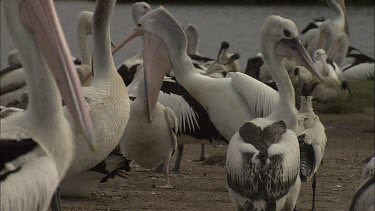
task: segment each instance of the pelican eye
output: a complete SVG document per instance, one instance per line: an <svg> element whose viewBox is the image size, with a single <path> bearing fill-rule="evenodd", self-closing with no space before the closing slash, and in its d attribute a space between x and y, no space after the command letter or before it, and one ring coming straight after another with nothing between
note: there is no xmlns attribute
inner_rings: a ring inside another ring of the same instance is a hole
<svg viewBox="0 0 375 211"><path fill-rule="evenodd" d="M289 30L285 29L283 31L284 36L288 38L291 37L291 32Z"/></svg>
<svg viewBox="0 0 375 211"><path fill-rule="evenodd" d="M143 24L139 23L137 25L138 28L142 27L142 25Z"/></svg>
<svg viewBox="0 0 375 211"><path fill-rule="evenodd" d="M142 7L145 9L147 9L147 7L145 6Z"/></svg>

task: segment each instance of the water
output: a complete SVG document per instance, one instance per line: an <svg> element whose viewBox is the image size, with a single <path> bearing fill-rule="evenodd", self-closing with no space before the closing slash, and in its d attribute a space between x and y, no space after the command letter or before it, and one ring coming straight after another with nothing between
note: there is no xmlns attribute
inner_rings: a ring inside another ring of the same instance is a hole
<svg viewBox="0 0 375 211"><path fill-rule="evenodd" d="M331 14L327 7L315 6L206 6L164 5L183 25L192 24L197 25L200 35L200 51L202 55L214 57L217 53L221 42L225 40L231 44L231 51L240 53L242 66L245 66L247 58L254 56L259 50L259 30L265 18L272 14L288 18L294 21L300 32L312 18L322 16L329 17ZM347 7L352 45L358 48L368 55L374 57L374 7ZM94 2L76 2L72 1L62 2L58 1L56 6L68 43L74 56L78 57L79 53L76 36L76 22L79 12L84 10L93 11L95 7ZM131 34L134 28L134 24L131 17L130 9L130 5L126 4L117 4L114 13L111 25L111 36L115 43L119 43L125 37ZM1 14L1 68L7 67L7 55L10 50L15 49L4 22L3 14ZM137 52L140 47L139 39L129 44L114 57L116 65L133 55ZM151 5L154 8L158 5Z"/></svg>

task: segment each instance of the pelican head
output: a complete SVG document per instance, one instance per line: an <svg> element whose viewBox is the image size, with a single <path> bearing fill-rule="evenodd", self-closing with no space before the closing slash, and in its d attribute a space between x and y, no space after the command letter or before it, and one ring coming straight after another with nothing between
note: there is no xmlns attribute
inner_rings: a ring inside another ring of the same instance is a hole
<svg viewBox="0 0 375 211"><path fill-rule="evenodd" d="M197 27L191 24L190 23L186 29L185 28L185 33L187 37L188 40L187 51L188 54L198 54L199 36Z"/></svg>
<svg viewBox="0 0 375 211"><path fill-rule="evenodd" d="M151 8L149 4L145 2L137 2L133 4L131 8L132 12L133 20L136 25L137 23L142 16L148 12L151 11Z"/></svg>
<svg viewBox="0 0 375 211"><path fill-rule="evenodd" d="M277 16L272 15L267 18L264 23L261 29L261 47L262 53L266 60L271 57L270 53L275 51L275 55L280 62L284 58L292 58L296 61L297 65L303 66L313 74L317 76L320 80L324 80L323 79L319 71L317 71L315 66L313 62L299 39L298 35L298 31L296 25L290 20Z"/></svg>
<svg viewBox="0 0 375 211"><path fill-rule="evenodd" d="M84 101L83 95L79 78L73 64L72 57L61 28L52 0L41 0L37 1L31 0L5 0L2 5L5 12L5 17L15 42L16 46L20 51L21 55L26 53L21 46L34 45L29 42L33 41L40 52L55 79L57 86L66 105L76 123L81 126L91 147L95 146L94 139L94 133L90 117L88 112L87 105ZM14 18L16 13L19 18Z"/></svg>
<svg viewBox="0 0 375 211"><path fill-rule="evenodd" d="M186 36L180 23L165 9L161 6L159 9L152 10L141 17L133 34L131 35L117 47L114 51L123 46L131 40L138 36L143 36L144 58L145 83L147 106L148 106L149 120L151 122L153 118L154 108L157 102L159 91L161 87L164 76L172 70L172 65L170 57L183 54L186 54L187 40Z"/></svg>
<svg viewBox="0 0 375 211"><path fill-rule="evenodd" d="M323 48L324 50L328 51L330 46L333 33L333 25L332 21L325 21L327 22L323 22L319 27L319 38L318 42L317 49Z"/></svg>

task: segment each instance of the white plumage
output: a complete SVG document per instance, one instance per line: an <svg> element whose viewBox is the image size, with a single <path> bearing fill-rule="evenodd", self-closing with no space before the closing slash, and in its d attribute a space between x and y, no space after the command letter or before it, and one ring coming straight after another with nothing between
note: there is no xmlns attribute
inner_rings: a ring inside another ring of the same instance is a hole
<svg viewBox="0 0 375 211"><path fill-rule="evenodd" d="M279 101L278 106L270 115L265 118L258 118L244 124L232 138L229 144L226 161L226 165L228 189L233 203L238 210L242 209L247 210L259 210L263 209L268 210L293 210L296 204L300 187L299 168L300 155L298 142L296 134L297 122L297 112L295 108L294 91L287 71L282 65L282 61L283 57L289 57L293 56L307 64L309 70L320 76L300 41L296 38L298 34L296 26L292 21L276 16L270 16L266 20L261 29L261 47L265 62L269 68L269 71L279 90Z"/></svg>
<svg viewBox="0 0 375 211"><path fill-rule="evenodd" d="M93 35L94 49L93 53L94 67L94 78L90 87L84 87L84 91L86 100L90 109L90 114L96 134L95 138L98 140L98 149L93 153L87 146L77 141L72 164L69 169L65 178L61 185L62 196L85 196L86 191L81 193L78 189L72 193L64 188L64 182L70 183L69 180L74 180L75 176L79 177L78 174L83 173L96 165L107 157L115 148L118 144L121 136L124 130L128 120L130 112L130 104L126 88L121 78L117 73L114 65L111 51L109 31L110 27L110 23L116 0L104 1L99 0L93 17ZM74 136L78 141L83 138L79 130L74 128L75 131Z"/></svg>
<svg viewBox="0 0 375 211"><path fill-rule="evenodd" d="M0 164L1 210L13 210L17 211L32 210L47 210L53 193L64 176L71 162L74 148L70 125L64 117L63 109L61 105L61 96L65 100L77 127L82 127L85 137L91 138L93 134L87 111L83 105L83 97L80 91L79 79L75 72L69 51L60 27L52 0L42 0L37 2L17 1L2 1L2 6L9 29L22 58L29 90L30 102L27 109L23 112L19 111L9 117L1 119L1 128L0 153L2 157ZM36 19L25 21L24 17L28 17L30 15ZM56 84L55 79L61 83Z"/></svg>

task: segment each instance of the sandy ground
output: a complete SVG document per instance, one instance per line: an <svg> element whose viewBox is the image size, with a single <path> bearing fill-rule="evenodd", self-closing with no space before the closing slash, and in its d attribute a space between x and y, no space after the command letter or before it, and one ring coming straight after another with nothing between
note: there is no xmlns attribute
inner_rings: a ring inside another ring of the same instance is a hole
<svg viewBox="0 0 375 211"><path fill-rule="evenodd" d="M142 171L133 171L129 173L128 179L118 178L113 179L102 185L89 198L75 199L62 199L63 210L195 210L233 210L226 187L226 177L223 162L227 146L206 146L206 157L212 161L213 155L218 158L216 164L207 165L203 162L193 162L199 157L200 145L186 145L181 168L181 174L172 174L171 179L174 189L163 189L153 188L153 184L162 185L164 181L164 174L159 174ZM374 113L373 108L361 114L342 114L338 115L324 114L319 115L325 127L328 138L328 143L324 157L324 162L318 171L317 182L317 210L347 210L354 191L359 184L366 157L374 156ZM312 191L310 182L302 184L297 206L299 210L311 210Z"/></svg>

